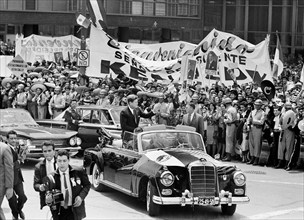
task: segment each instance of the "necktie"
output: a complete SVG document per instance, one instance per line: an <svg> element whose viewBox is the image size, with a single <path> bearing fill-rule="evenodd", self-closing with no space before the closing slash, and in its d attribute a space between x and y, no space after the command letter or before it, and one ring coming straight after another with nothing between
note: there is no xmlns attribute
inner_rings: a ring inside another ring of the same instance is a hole
<svg viewBox="0 0 304 220"><path fill-rule="evenodd" d="M68 205L69 197L69 193L66 179L66 175L65 174L67 173L63 173L64 181L64 190L65 194L64 201L64 208L67 209Z"/></svg>
<svg viewBox="0 0 304 220"><path fill-rule="evenodd" d="M137 111L133 110L133 114L135 119L135 123L137 123L137 117L136 112Z"/></svg>

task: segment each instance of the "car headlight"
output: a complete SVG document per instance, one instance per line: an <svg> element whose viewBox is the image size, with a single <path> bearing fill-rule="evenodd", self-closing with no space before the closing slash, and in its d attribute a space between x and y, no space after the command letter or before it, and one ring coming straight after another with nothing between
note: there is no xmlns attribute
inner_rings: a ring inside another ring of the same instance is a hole
<svg viewBox="0 0 304 220"><path fill-rule="evenodd" d="M173 174L169 171L164 171L160 176L160 181L163 185L167 187L171 186L174 182L174 178Z"/></svg>
<svg viewBox="0 0 304 220"><path fill-rule="evenodd" d="M76 143L79 147L82 143L82 142L81 138L77 137L76 138Z"/></svg>
<svg viewBox="0 0 304 220"><path fill-rule="evenodd" d="M234 182L237 186L243 186L246 182L246 178L244 174L242 172L238 171L239 172L235 172L233 176Z"/></svg>
<svg viewBox="0 0 304 220"><path fill-rule="evenodd" d="M76 139L77 138L74 137L70 138L69 143L71 146L77 145L76 144Z"/></svg>

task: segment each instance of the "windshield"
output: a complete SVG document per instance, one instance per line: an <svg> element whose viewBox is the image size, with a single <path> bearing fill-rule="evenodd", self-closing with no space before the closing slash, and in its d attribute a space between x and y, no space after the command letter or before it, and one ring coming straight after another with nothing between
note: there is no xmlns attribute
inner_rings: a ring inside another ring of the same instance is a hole
<svg viewBox="0 0 304 220"><path fill-rule="evenodd" d="M195 133L184 132L178 131L180 132L156 132L144 134L141 137L141 139L143 151L151 149L164 149L171 148L192 149L197 149L206 151L200 135Z"/></svg>
<svg viewBox="0 0 304 220"><path fill-rule="evenodd" d="M1 126L10 125L18 125L22 124L31 125L38 125L35 121L27 111L21 110L23 111L1 111L0 116L0 124Z"/></svg>
<svg viewBox="0 0 304 220"><path fill-rule="evenodd" d="M120 125L120 113L122 109L111 109L110 111L112 118L112 119L116 125L117 124Z"/></svg>

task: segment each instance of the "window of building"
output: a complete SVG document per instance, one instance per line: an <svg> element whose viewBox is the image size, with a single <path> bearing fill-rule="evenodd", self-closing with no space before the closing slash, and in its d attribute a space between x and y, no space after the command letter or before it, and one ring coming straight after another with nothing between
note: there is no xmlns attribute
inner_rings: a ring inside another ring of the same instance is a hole
<svg viewBox="0 0 304 220"><path fill-rule="evenodd" d="M79 3L78 0L69 0L68 3L68 10L71 11L77 11L81 10L78 4Z"/></svg>
<svg viewBox="0 0 304 220"><path fill-rule="evenodd" d="M52 32L53 28L53 25L39 25L38 28L40 36L41 35L46 36L50 36L54 35L52 34L53 30Z"/></svg>
<svg viewBox="0 0 304 220"><path fill-rule="evenodd" d="M268 6L249 6L249 13L248 26L248 30L251 31L268 31Z"/></svg>
<svg viewBox="0 0 304 220"><path fill-rule="evenodd" d="M186 3L184 3L188 1L185 0L180 0L180 2L178 6L178 16L188 16L188 9L189 5Z"/></svg>
<svg viewBox="0 0 304 220"><path fill-rule="evenodd" d="M52 0L53 2L53 11L67 11L67 1L65 0Z"/></svg>
<svg viewBox="0 0 304 220"><path fill-rule="evenodd" d="M168 0L167 3L167 15L170 16L177 16L178 0Z"/></svg>
<svg viewBox="0 0 304 220"><path fill-rule="evenodd" d="M112 13L119 14L120 12L120 7L122 7L121 2L120 0L107 0L106 3L105 10L108 15L108 13Z"/></svg>
<svg viewBox="0 0 304 220"><path fill-rule="evenodd" d="M128 0L125 0L121 1L121 13L124 14L131 14L132 12L132 1Z"/></svg>
<svg viewBox="0 0 304 220"><path fill-rule="evenodd" d="M15 26L13 25L8 25L7 28L7 34L15 34Z"/></svg>
<svg viewBox="0 0 304 220"><path fill-rule="evenodd" d="M52 1L37 1L37 10L40 11L52 11Z"/></svg>
<svg viewBox="0 0 304 220"><path fill-rule="evenodd" d="M272 10L272 26L271 28L272 32L277 32L275 31L284 32L291 32L292 23L292 19L290 19L292 15L292 7L284 6L286 7L273 7Z"/></svg>
<svg viewBox="0 0 304 220"><path fill-rule="evenodd" d="M23 2L21 1L7 1L7 9L10 10L23 10Z"/></svg>
<svg viewBox="0 0 304 220"><path fill-rule="evenodd" d="M233 32L238 31L244 31L245 12L245 7L243 6L233 6L231 5L226 7L226 30L233 31Z"/></svg>
<svg viewBox="0 0 304 220"><path fill-rule="evenodd" d="M26 0L25 3L25 9L28 10L35 10L36 8L36 0Z"/></svg>
<svg viewBox="0 0 304 220"><path fill-rule="evenodd" d="M144 3L144 15L151 16L155 15L154 14L154 5L153 0L145 0Z"/></svg>
<svg viewBox="0 0 304 220"><path fill-rule="evenodd" d="M158 16L165 16L166 14L166 5L164 0L157 0L157 3L155 3L155 15Z"/></svg>
<svg viewBox="0 0 304 220"><path fill-rule="evenodd" d="M269 5L269 1L261 0L249 0L249 5Z"/></svg>
<svg viewBox="0 0 304 220"><path fill-rule="evenodd" d="M67 25L55 25L55 31L54 35L57 36L61 36L70 35L71 33L71 26Z"/></svg>
<svg viewBox="0 0 304 220"><path fill-rule="evenodd" d="M0 32L5 32L6 26L5 24L0 24Z"/></svg>
<svg viewBox="0 0 304 220"><path fill-rule="evenodd" d="M280 5L278 6L287 5L292 5L293 1L294 0L272 0L272 5ZM298 2L302 2L304 1L300 1Z"/></svg>
<svg viewBox="0 0 304 220"><path fill-rule="evenodd" d="M143 12L142 7L142 2L140 1L133 1L132 4L132 14L135 15L142 15L142 10Z"/></svg>
<svg viewBox="0 0 304 220"><path fill-rule="evenodd" d="M207 1L207 4L204 5L204 13L203 11L204 19L204 30L206 31L210 31L214 28L221 30L222 28L222 2L221 4L209 3L212 1ZM213 1L217 3L219 2L215 1Z"/></svg>

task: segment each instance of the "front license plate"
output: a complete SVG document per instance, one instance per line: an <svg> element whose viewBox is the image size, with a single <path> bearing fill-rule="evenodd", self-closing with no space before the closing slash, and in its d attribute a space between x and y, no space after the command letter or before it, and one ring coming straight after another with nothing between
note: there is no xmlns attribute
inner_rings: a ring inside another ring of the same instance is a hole
<svg viewBox="0 0 304 220"><path fill-rule="evenodd" d="M199 197L198 203L200 204L198 205L204 206L213 205L215 204L215 200L214 197Z"/></svg>

